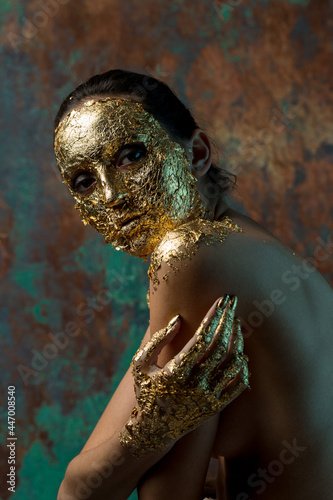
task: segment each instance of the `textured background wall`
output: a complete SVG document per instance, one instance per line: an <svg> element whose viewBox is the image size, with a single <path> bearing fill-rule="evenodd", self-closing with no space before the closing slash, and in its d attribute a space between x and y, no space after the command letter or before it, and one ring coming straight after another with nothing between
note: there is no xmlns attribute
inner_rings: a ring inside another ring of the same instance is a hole
<svg viewBox="0 0 333 500"><path fill-rule="evenodd" d="M67 190L59 181L52 149L52 122L61 100L77 85L92 75L113 68L124 68L157 76L166 81L191 108L200 125L206 129L220 150L220 160L232 171L239 174L233 205L256 219L299 253L308 257L333 285L333 252L331 234L333 227L332 180L332 54L331 50L332 2L321 0L192 1L186 0L156 1L152 0L0 0L1 38L0 67L2 96L1 125L0 273L1 277L1 470L8 472L6 440L6 387L16 385L16 466L18 471L16 499L54 499L67 463L80 451L124 372L147 326L148 314L145 299L147 287L146 264L106 246L101 235L82 224ZM3 500L10 497L3 479L0 493Z"/></svg>

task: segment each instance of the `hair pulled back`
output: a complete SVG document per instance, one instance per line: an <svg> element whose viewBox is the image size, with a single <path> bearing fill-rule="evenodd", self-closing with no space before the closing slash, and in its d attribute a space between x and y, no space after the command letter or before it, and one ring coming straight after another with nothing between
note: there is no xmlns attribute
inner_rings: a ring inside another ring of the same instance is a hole
<svg viewBox="0 0 333 500"><path fill-rule="evenodd" d="M172 90L163 82L151 76L146 75L121 69L114 69L93 76L73 90L63 101L54 120L54 129L56 129L60 122L68 112L81 102L98 95L118 96L123 94L141 103L144 109L155 117L175 141L182 142L190 139L194 130L199 127L188 108L184 105ZM224 169L212 163L207 173L202 177L206 177L205 195L209 197L223 194L233 188L235 184L236 176Z"/></svg>

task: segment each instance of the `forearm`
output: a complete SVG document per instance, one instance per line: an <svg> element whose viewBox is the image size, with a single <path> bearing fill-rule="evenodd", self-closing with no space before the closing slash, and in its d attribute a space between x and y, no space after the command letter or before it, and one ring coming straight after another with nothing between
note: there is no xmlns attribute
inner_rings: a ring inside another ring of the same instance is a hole
<svg viewBox="0 0 333 500"><path fill-rule="evenodd" d="M129 450L121 445L118 438L118 432L114 435L95 447L81 453L74 458L69 464L63 481L59 490L57 500L79 500L83 498L91 500L126 500L147 471L166 455L171 448L171 445L163 451L158 453L149 453L138 459L133 456Z"/></svg>
<svg viewBox="0 0 333 500"><path fill-rule="evenodd" d="M166 447L164 451L158 453L145 455L139 459L135 458L128 449L121 445L118 437L119 433L127 422L133 408L137 404L133 388L132 368L130 366L85 445L82 450L69 464L59 490L57 500L78 500L84 498L92 500L120 500L127 499L130 494L136 487L142 476L167 453L171 446ZM149 334L148 329L142 343L147 341Z"/></svg>
<svg viewBox="0 0 333 500"><path fill-rule="evenodd" d="M216 415L204 423L199 427L183 437L175 444L170 452L161 460L156 465L152 466L142 478L138 486L138 492L139 500L151 500L155 499L162 500L197 500L201 499L206 475L214 444L220 415Z"/></svg>

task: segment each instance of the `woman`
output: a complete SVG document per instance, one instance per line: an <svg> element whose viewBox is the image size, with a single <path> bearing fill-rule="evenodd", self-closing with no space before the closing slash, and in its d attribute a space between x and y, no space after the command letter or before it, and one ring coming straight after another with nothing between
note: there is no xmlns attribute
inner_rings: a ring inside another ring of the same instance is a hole
<svg viewBox="0 0 333 500"><path fill-rule="evenodd" d="M333 483L330 473L333 442L333 374L330 367L333 354L332 326L332 290L316 270L258 224L229 207L225 196L229 177L213 165L211 143L206 133L200 129L189 112L164 83L138 74L115 70L94 77L71 93L62 104L55 121L55 151L61 173L75 199L84 223L90 223L115 247L142 258L150 257L149 279L150 324L134 361L133 371L129 369L80 454L69 465L57 498L102 498L125 499L136 486L141 499L200 499L210 456L218 459L217 495L219 499L328 499ZM245 342L244 352L248 355L252 390L243 390L247 385L247 358L243 354L238 322L234 317L236 300L228 300L227 293L238 297L237 313L242 317ZM199 324L213 302L207 317ZM193 394L200 392L193 405Z"/></svg>

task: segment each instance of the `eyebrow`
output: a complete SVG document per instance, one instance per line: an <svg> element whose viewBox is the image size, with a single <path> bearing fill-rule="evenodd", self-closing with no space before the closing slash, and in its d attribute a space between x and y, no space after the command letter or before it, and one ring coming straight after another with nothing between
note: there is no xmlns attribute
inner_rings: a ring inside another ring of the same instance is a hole
<svg viewBox="0 0 333 500"><path fill-rule="evenodd" d="M114 156L120 151L125 148L127 144L130 144L130 141L136 142L140 142L142 141L138 141L138 134L131 134L121 146L117 149L113 155ZM95 161L100 159L104 150L104 146L99 146L91 153L93 154L89 154L89 160ZM71 166L71 165L66 167L62 170L68 175L69 175L73 174L71 173L76 171L81 167L75 166ZM86 165L85 168L88 168L88 165ZM59 171L60 170L61 170L59 166L58 164Z"/></svg>
<svg viewBox="0 0 333 500"><path fill-rule="evenodd" d="M139 136L136 134L131 134L126 140L126 141L121 144L115 151L112 156L113 157L126 147L129 144L138 142L137 137ZM105 147L101 146L98 146L91 155L90 153L89 155L89 159L94 160L99 160L104 152Z"/></svg>
<svg viewBox="0 0 333 500"><path fill-rule="evenodd" d="M94 160L98 160L100 157L103 151L103 147L100 145L93 149L93 151L89 151L89 159Z"/></svg>

